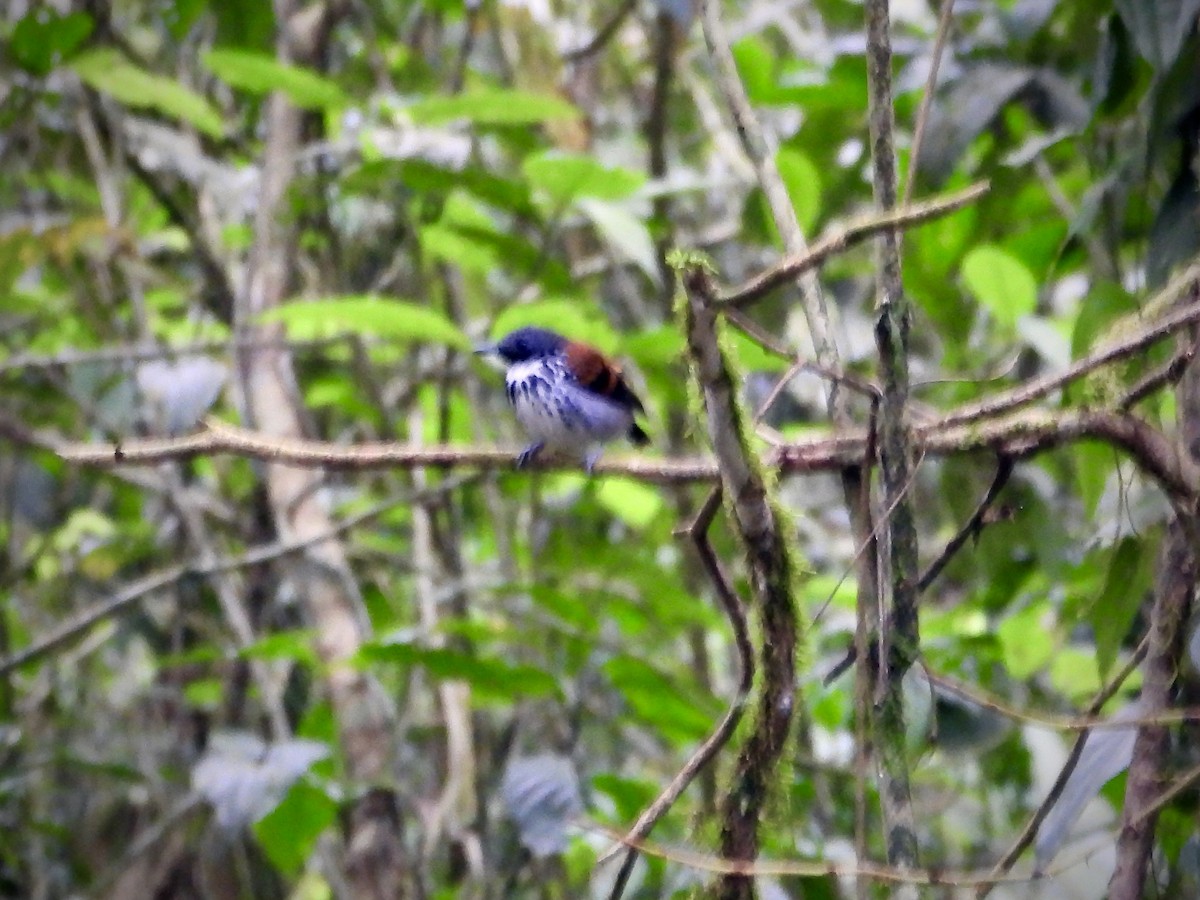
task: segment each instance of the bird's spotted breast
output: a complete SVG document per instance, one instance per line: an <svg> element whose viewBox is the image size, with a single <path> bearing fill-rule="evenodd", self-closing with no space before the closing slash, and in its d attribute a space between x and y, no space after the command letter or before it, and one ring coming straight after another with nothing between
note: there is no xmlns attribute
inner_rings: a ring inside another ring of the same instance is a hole
<svg viewBox="0 0 1200 900"><path fill-rule="evenodd" d="M519 422L532 439L564 449L576 450L597 442L608 441L625 433L632 423L632 412L625 406L585 389L570 370L564 356L554 356L511 366L507 375L507 391Z"/></svg>

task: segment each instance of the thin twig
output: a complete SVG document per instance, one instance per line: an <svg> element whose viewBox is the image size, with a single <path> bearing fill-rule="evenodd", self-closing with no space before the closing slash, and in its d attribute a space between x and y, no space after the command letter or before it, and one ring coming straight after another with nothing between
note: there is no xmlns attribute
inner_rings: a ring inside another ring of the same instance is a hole
<svg viewBox="0 0 1200 900"><path fill-rule="evenodd" d="M290 340L279 338L210 340L178 345L122 344L93 349L68 349L51 354L20 353L0 359L0 373L107 363L128 363L184 357L200 354L230 354L240 349L262 349L317 350L356 339L358 335L345 333L322 338L303 340Z"/></svg>
<svg viewBox="0 0 1200 900"><path fill-rule="evenodd" d="M741 331L767 351L781 358L790 360L796 357L795 351L758 324L735 308L731 307L726 310L726 318L729 323Z"/></svg>
<svg viewBox="0 0 1200 900"><path fill-rule="evenodd" d="M648 168L650 177L661 183L667 179L669 162L667 145L670 122L670 101L675 80L679 45L684 35L671 9L665 4L658 4L658 11L653 24L653 45L654 75L652 93L646 116L642 122L642 130L648 150ZM663 312L670 312L673 288L673 274L666 259L668 251L675 245L675 217L672 212L674 204L669 194L663 193L654 197L652 205L652 220L656 227L655 253L661 280L658 299Z"/></svg>
<svg viewBox="0 0 1200 900"><path fill-rule="evenodd" d="M905 182L900 205L907 206L911 197L926 128L936 89L938 72L945 47L952 15L954 0L942 0L937 30L931 55L930 67L920 105L917 113Z"/></svg>
<svg viewBox="0 0 1200 900"><path fill-rule="evenodd" d="M864 878L891 884L929 886L967 887L986 884L1021 884L1050 878L1077 864L1080 860L1040 873L1025 875L996 875L983 871L960 871L936 868L913 868L903 869L864 862L853 864L840 864L821 861L775 860L764 859L748 860L714 856L678 846L668 846L655 842L641 840L630 844L639 852L711 874L746 878L792 876L811 878ZM624 841L624 835L615 829L590 821L578 821L576 826L618 841Z"/></svg>
<svg viewBox="0 0 1200 900"><path fill-rule="evenodd" d="M359 526L399 505L411 503L461 487L479 476L469 474L448 480L425 491L409 492L403 496L387 500L346 518L320 534L290 541L277 541L234 555L211 560L205 563L195 561L171 566L138 579L115 592L107 599L94 604L35 640L28 646L0 660L1 676L49 653L100 622L119 613L141 598L171 585L188 576L203 577L261 564L301 551Z"/></svg>
<svg viewBox="0 0 1200 900"><path fill-rule="evenodd" d="M1026 405L1074 382L1098 368L1136 354L1190 324L1200 321L1200 303L1194 302L1163 315L1134 335L1113 340L1061 372L1032 380L1011 390L959 408L942 420L948 424L960 424L989 417ZM1173 306L1175 301L1191 290L1200 278L1200 264L1193 264L1144 305L1157 309Z"/></svg>
<svg viewBox="0 0 1200 900"><path fill-rule="evenodd" d="M851 476L858 478L857 509L852 506L852 523L857 519L859 526L856 535L865 529L866 537L861 543L864 561L859 567L860 579L856 594L854 642L850 656L852 662L856 651L865 659L869 658L872 636L880 619L879 612L881 606L878 534L872 492L873 467L877 462L878 415L881 397L877 394L871 398L863 465L856 470L845 470L842 481L849 497ZM854 797L854 842L856 857L861 860L871 856L868 829L869 811L869 782L871 762L874 751L871 715L871 687L874 679L873 666L862 666L856 671L853 685L855 716ZM860 877L856 882L856 896L861 900L869 898L869 883ZM832 591L825 605L832 601Z"/></svg>
<svg viewBox="0 0 1200 900"><path fill-rule="evenodd" d="M61 445L56 450L68 462L105 467L146 464L169 459L219 453L231 453L300 467L355 470L385 468L468 467L484 469L513 469L516 450L446 445L413 446L399 442L369 442L350 446L328 442L273 437L240 428L209 418L204 431L179 438L150 439L114 445ZM620 460L601 460L595 467L596 474L621 474L654 482L677 483L717 480L717 471L713 461L701 458L668 460L643 457ZM579 468L574 460L550 460L535 467L540 470ZM0 437L4 434L4 417L0 414Z"/></svg>
<svg viewBox="0 0 1200 900"><path fill-rule="evenodd" d="M1046 712L1020 709L977 687L967 685L951 677L933 671L926 666L924 672L929 681L950 693L984 709L1014 721L1065 732L1076 732L1090 730L1123 729L1143 726L1177 724L1184 722L1200 721L1200 707L1190 707L1167 710L1157 713L1117 719L1092 715L1064 716Z"/></svg>
<svg viewBox="0 0 1200 900"><path fill-rule="evenodd" d="M629 847L610 896L610 900L620 900L638 853L631 842L643 840L687 787L729 741L741 720L753 685L754 673L754 656L745 609L725 573L708 537L708 530L720 504L720 488L713 488L685 532L694 545L701 563L714 586L733 633L740 675L735 695L723 717L711 734L695 751L680 771L638 818L618 847L608 851L598 859L597 866L612 857L620 846Z"/></svg>
<svg viewBox="0 0 1200 900"><path fill-rule="evenodd" d="M227 323L232 321L236 293L225 265L207 239L199 221L188 209L178 202L156 173L144 167L134 153L126 151L126 163L177 225L181 227L188 237L192 251L210 288L205 293L213 312L220 321Z"/></svg>
<svg viewBox="0 0 1200 900"><path fill-rule="evenodd" d="M594 37L581 47L564 52L562 57L565 62L578 62L600 51L617 32L624 21L637 5L637 0L623 0L621 5L607 22L599 29Z"/></svg>
<svg viewBox="0 0 1200 900"><path fill-rule="evenodd" d="M794 374L804 371L815 374L833 383L843 385L868 398L880 397L880 390L874 383L847 372L834 370L814 360L806 360L799 356L791 349L768 333L764 328L734 307L726 307L725 312L726 320L733 326L744 333L770 353L793 362Z"/></svg>
<svg viewBox="0 0 1200 900"><path fill-rule="evenodd" d="M967 540L978 536L984 524L985 517L1001 491L1008 482L1014 469L1013 460L1002 456L998 462L995 475L987 491L973 513L962 527L946 545L941 553L928 567L918 580L918 591L924 592L940 574L945 567L965 544Z"/></svg>
<svg viewBox="0 0 1200 900"><path fill-rule="evenodd" d="M810 624L816 626L832 602L841 586L853 571L854 563L868 555L874 547L897 506L908 494L916 480L916 473L924 457L919 455L914 462L912 475L902 490L877 517L878 520L865 540L859 544L849 564L842 573L839 579L828 593L825 600L812 616ZM874 434L873 428L870 434Z"/></svg>
<svg viewBox="0 0 1200 900"><path fill-rule="evenodd" d="M1022 831L1008 851L992 868L992 875L998 879L1008 873L1022 853L1033 841L1041 824L1061 795L1075 768L1083 751L1089 731L1084 729L1077 737L1059 774L1046 797L1030 817ZM1099 691L1087 708L1087 716L1096 716L1142 661L1149 647L1149 634L1142 640L1121 670ZM977 900L986 897L996 882L990 881L979 886L976 895Z"/></svg>
<svg viewBox="0 0 1200 900"><path fill-rule="evenodd" d="M908 229L954 212L974 202L989 190L988 183L982 182L957 192L902 208L869 215L829 229L807 249L799 253L790 254L767 270L720 297L721 303L733 306L749 305L802 274L820 266L828 259L865 240L886 232Z"/></svg>
<svg viewBox="0 0 1200 900"><path fill-rule="evenodd" d="M1138 404L1164 387L1177 383L1200 348L1200 342L1191 342L1160 367L1149 373L1129 388L1118 404L1118 410L1128 411Z"/></svg>
<svg viewBox="0 0 1200 900"><path fill-rule="evenodd" d="M1134 818L1134 824L1140 825L1148 818L1158 813L1183 792L1187 790L1200 780L1200 764L1188 770L1173 781L1169 787L1140 810Z"/></svg>

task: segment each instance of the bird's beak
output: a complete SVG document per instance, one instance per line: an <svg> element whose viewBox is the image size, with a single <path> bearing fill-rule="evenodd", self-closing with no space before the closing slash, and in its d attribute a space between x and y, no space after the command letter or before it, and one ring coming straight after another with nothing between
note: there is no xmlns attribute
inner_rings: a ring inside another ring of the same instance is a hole
<svg viewBox="0 0 1200 900"><path fill-rule="evenodd" d="M486 343L476 344L473 350L475 355L489 355L497 352L498 346L495 342L490 342Z"/></svg>

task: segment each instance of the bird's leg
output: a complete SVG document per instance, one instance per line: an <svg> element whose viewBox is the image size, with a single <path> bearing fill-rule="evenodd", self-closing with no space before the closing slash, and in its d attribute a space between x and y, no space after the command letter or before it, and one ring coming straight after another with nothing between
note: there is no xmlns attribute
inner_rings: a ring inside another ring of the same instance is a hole
<svg viewBox="0 0 1200 900"><path fill-rule="evenodd" d="M525 467L530 463L534 461L543 449L546 444L542 441L537 441L530 444L522 450L516 459L516 468L520 469Z"/></svg>
<svg viewBox="0 0 1200 900"><path fill-rule="evenodd" d="M599 447L595 447L588 451L585 457L585 467L586 471L589 475L593 474L594 467L599 460L603 452L603 448Z"/></svg>

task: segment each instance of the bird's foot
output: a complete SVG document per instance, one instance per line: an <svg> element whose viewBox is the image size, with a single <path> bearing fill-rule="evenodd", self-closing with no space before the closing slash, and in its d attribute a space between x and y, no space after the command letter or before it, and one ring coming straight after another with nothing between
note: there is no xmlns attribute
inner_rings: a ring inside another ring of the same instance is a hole
<svg viewBox="0 0 1200 900"><path fill-rule="evenodd" d="M601 448L597 448L589 451L585 457L585 469L588 474L592 475L595 466L599 460L603 452Z"/></svg>
<svg viewBox="0 0 1200 900"><path fill-rule="evenodd" d="M536 459L545 446L544 442L538 441L531 444L524 448L517 457L515 464L517 469L521 469L526 467Z"/></svg>

